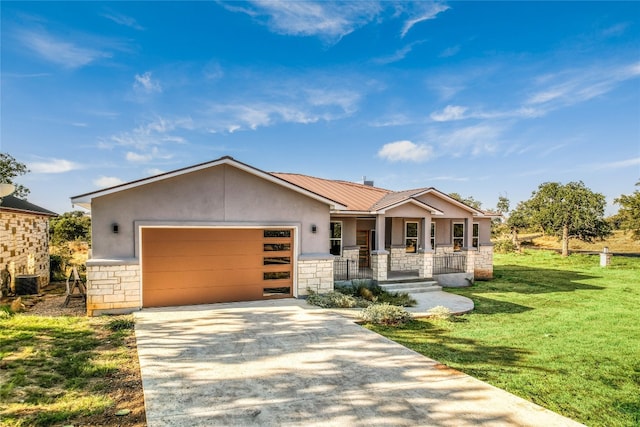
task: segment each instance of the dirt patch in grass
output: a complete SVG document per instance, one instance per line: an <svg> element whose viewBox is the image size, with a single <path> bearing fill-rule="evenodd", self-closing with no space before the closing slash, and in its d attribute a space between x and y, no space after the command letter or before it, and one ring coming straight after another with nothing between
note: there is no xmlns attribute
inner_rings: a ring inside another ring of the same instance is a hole
<svg viewBox="0 0 640 427"><path fill-rule="evenodd" d="M64 307L64 284L52 284L41 295L22 297L28 311L8 317L0 317L0 426L45 426L52 425L97 426L146 426L143 391L134 332L132 316L106 316L94 318L86 317L83 300L73 298L68 307Z"/></svg>

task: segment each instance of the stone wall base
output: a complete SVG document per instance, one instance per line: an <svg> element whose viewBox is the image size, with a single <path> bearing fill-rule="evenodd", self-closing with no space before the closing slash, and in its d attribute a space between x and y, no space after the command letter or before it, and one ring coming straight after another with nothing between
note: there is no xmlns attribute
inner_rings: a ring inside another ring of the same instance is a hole
<svg viewBox="0 0 640 427"><path fill-rule="evenodd" d="M121 264L99 263L90 260L87 264L87 316L93 316L104 314L119 314L133 312L141 309L142 305L140 265L136 264Z"/></svg>
<svg viewBox="0 0 640 427"><path fill-rule="evenodd" d="M334 256L325 256L315 257L307 255L301 255L298 260L297 270L298 274L297 280L297 284L298 297L308 296L310 290L317 293L326 293L334 290L333 268L334 260Z"/></svg>

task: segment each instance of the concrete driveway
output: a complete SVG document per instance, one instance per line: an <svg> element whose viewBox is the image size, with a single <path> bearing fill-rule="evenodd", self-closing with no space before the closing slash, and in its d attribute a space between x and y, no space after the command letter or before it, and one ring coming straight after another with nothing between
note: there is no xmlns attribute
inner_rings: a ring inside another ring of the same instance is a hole
<svg viewBox="0 0 640 427"><path fill-rule="evenodd" d="M148 426L270 426L504 426L574 426L579 424L475 379L450 369L367 330L340 315L308 306L304 301L290 299L277 301L207 305L144 310L136 314L136 333L145 397Z"/></svg>

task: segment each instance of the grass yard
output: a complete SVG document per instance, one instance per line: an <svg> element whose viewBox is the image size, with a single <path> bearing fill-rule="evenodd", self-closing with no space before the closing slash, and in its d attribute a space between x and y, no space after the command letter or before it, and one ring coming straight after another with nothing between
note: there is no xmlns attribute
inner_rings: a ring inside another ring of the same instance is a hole
<svg viewBox="0 0 640 427"><path fill-rule="evenodd" d="M528 251L523 254L495 255L494 280L478 282L472 287L453 291L474 300L476 308L472 313L446 320L418 320L399 328L367 326L383 335L429 357L589 426L640 426L640 258L613 257L611 267L599 268L599 257L591 255L573 255L564 259L551 251Z"/></svg>
<svg viewBox="0 0 640 427"><path fill-rule="evenodd" d="M35 426L66 425L145 426L145 418L133 332L133 318L129 316L94 318L63 316L58 317L36 316L21 314L9 315L7 311L0 309L0 426Z"/></svg>

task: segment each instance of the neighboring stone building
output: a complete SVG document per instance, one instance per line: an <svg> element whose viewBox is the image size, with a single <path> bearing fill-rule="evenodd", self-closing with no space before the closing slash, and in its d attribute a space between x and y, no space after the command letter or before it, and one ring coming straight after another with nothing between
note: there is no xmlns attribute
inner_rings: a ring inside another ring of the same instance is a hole
<svg viewBox="0 0 640 427"><path fill-rule="evenodd" d="M13 196L4 196L0 203L0 270L8 270L11 276L11 286L14 290L16 276L25 275L37 275L40 286L48 285L50 276L49 249L49 219L58 215L53 212Z"/></svg>

